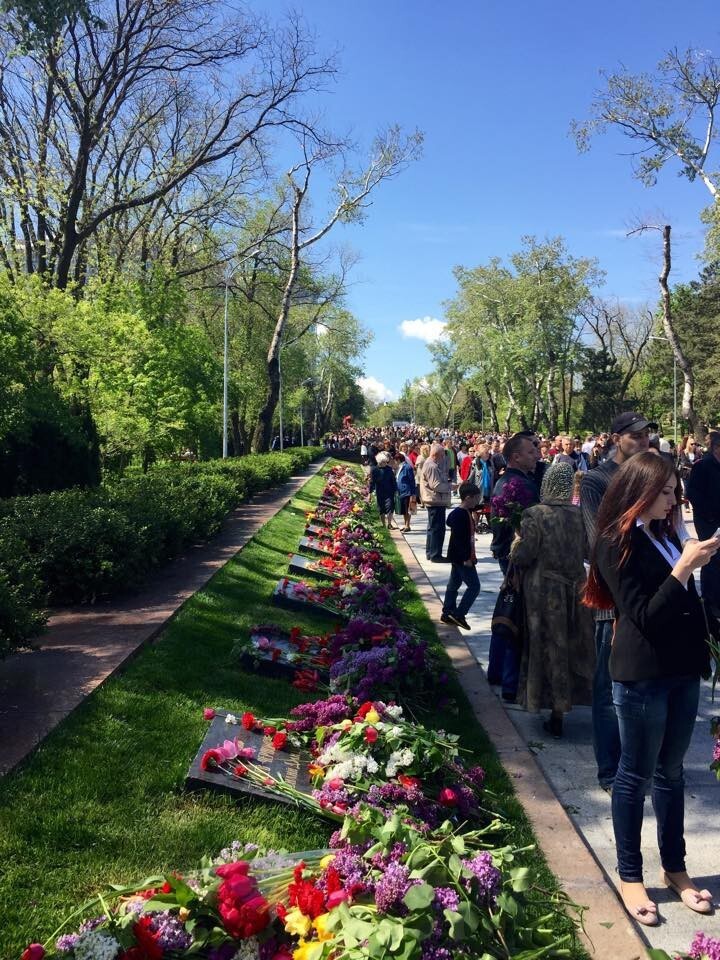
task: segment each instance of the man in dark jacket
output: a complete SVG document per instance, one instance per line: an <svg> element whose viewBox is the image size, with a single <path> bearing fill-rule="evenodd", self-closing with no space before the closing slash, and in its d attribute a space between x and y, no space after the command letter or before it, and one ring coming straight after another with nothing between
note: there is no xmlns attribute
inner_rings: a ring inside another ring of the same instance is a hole
<svg viewBox="0 0 720 960"><path fill-rule="evenodd" d="M447 553L447 557L452 565L443 605L441 622L455 624L467 630L471 629L466 617L480 590L480 583L475 566L477 562L475 550L475 522L473 512L479 505L481 498L481 491L475 483L465 482L459 486L460 505L451 511L446 522L451 531ZM466 588L459 605L457 599L459 587L463 582Z"/></svg>
<svg viewBox="0 0 720 960"><path fill-rule="evenodd" d="M516 479L527 491L528 506L539 502L539 491L531 475L536 468L538 460L538 455L532 439L527 434L516 434L507 441L502 452L507 464L505 471L498 480L493 491L493 497L499 496L504 488L512 479ZM494 524L491 552L500 565L503 575L507 572L511 544L513 537L513 529L510 523Z"/></svg>
<svg viewBox="0 0 720 960"><path fill-rule="evenodd" d="M614 610L596 611L595 639L596 653L596 665L593 683L592 721L593 725L593 744L598 770L598 780L602 788L609 792L612 788L621 752L618 722L612 697L612 683L609 672L609 664L615 615ZM625 461L636 454L646 452L649 447L650 424L641 414L630 411L617 415L612 424L610 441L614 448L614 454L584 476L580 491L580 503L590 555L595 545L597 513L606 490L614 474Z"/></svg>
<svg viewBox="0 0 720 960"><path fill-rule="evenodd" d="M693 508L693 519L699 540L706 540L713 536L720 526L720 431L711 431L707 440L708 449L704 456L692 466L687 487L687 496ZM720 553L716 555L701 571L701 582L703 598L716 616L720 616Z"/></svg>

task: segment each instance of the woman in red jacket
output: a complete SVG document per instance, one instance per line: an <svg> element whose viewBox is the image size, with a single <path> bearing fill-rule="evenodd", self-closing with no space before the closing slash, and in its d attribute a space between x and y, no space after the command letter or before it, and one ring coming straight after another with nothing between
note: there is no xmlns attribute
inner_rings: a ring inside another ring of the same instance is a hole
<svg viewBox="0 0 720 960"><path fill-rule="evenodd" d="M674 529L677 477L672 463L652 453L641 453L624 463L614 474L598 512L596 542L585 602L596 608L616 606L617 616L610 661L614 705L618 716L622 753L612 792L612 813L623 902L631 917L644 925L658 924L657 907L644 888L641 837L645 793L650 784L657 823L663 882L694 912L709 913L712 909L712 895L697 888L685 870L683 760L693 733L698 705L700 676L710 676L706 621L693 579L693 570L705 566L720 547L720 539L688 540L683 547Z"/></svg>

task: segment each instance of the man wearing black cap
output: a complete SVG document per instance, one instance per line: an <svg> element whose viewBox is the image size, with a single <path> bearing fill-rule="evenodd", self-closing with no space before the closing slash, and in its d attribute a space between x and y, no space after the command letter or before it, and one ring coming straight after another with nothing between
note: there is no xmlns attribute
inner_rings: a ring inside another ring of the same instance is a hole
<svg viewBox="0 0 720 960"><path fill-rule="evenodd" d="M609 673L609 661L615 614L613 610L596 611L596 628L595 635L597 659L593 685L592 719L593 723L593 743L598 769L598 780L602 788L610 792L614 781L621 750L618 723L612 698L612 683ZM615 416L610 429L610 442L614 448L612 456L585 475L580 490L581 507L589 551L593 550L596 534L596 518L601 501L616 470L631 457L648 451L651 423L639 413L628 411Z"/></svg>

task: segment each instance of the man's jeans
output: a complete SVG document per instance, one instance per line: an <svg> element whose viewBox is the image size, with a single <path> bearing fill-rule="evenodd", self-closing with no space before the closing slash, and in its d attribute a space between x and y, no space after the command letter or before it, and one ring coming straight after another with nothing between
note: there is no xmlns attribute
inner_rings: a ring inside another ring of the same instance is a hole
<svg viewBox="0 0 720 960"><path fill-rule="evenodd" d="M614 620L596 621L595 627L596 663L593 681L592 710L593 745L598 771L598 781L603 788L612 787L620 757L621 749L618 720L613 700L612 683L609 672L609 662L614 624Z"/></svg>
<svg viewBox="0 0 720 960"><path fill-rule="evenodd" d="M521 654L512 643L508 641L506 630L502 628L492 632L489 651L487 675L488 683L492 685L502 685L502 692L505 699L511 700L515 698L518 689L521 663ZM496 557L502 573L506 577L509 567L509 557Z"/></svg>
<svg viewBox="0 0 720 960"><path fill-rule="evenodd" d="M683 759L690 743L696 720L699 696L699 679L685 676L630 683L613 683L613 694L619 720L622 753L612 793L612 811L620 878L628 883L643 881L641 835L645 793L652 781L652 801L656 817L661 864L666 873L685 871Z"/></svg>
<svg viewBox="0 0 720 960"><path fill-rule="evenodd" d="M427 506L428 521L426 539L426 558L429 560L439 560L442 556L442 552L445 530L446 508L443 506Z"/></svg>
<svg viewBox="0 0 720 960"><path fill-rule="evenodd" d="M444 615L456 615L460 617L466 616L480 591L480 581L475 567L452 562L450 576L446 590L442 611ZM459 588L463 582L466 588L459 605L457 605L457 597Z"/></svg>

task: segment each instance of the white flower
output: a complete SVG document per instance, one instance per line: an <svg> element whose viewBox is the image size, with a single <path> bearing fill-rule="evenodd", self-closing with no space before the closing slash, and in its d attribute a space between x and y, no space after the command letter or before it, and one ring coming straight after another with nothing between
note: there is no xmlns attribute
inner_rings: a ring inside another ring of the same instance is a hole
<svg viewBox="0 0 720 960"><path fill-rule="evenodd" d="M242 941L238 950L234 955L232 960L256 960L259 956L259 940L255 937L251 937Z"/></svg>
<svg viewBox="0 0 720 960"><path fill-rule="evenodd" d="M99 930L85 932L74 946L74 955L77 960L114 960L120 949L120 945L117 940Z"/></svg>
<svg viewBox="0 0 720 960"><path fill-rule="evenodd" d="M225 722L229 724L238 724L238 719L233 713L228 713L225 717Z"/></svg>
<svg viewBox="0 0 720 960"><path fill-rule="evenodd" d="M396 720L401 718L403 713L402 706L395 704L385 706L384 712L391 718Z"/></svg>
<svg viewBox="0 0 720 960"><path fill-rule="evenodd" d="M406 748L398 751L394 751L391 753L386 766L386 772L387 776L392 777L396 775L399 768L409 766L414 760L414 756L411 750Z"/></svg>

